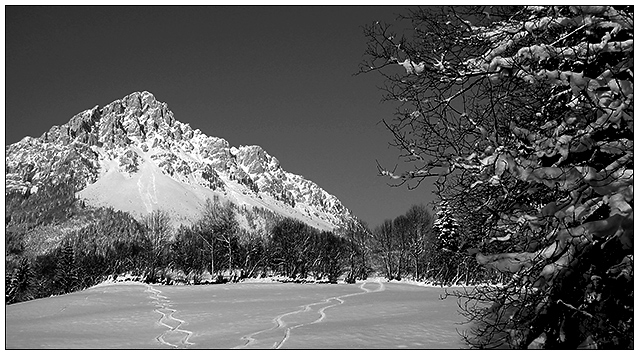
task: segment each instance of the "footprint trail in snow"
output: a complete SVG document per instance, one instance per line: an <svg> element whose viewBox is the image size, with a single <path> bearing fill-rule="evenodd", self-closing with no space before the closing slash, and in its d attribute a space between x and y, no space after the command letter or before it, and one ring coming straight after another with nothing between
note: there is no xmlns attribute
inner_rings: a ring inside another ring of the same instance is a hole
<svg viewBox="0 0 640 356"><path fill-rule="evenodd" d="M153 299L156 305L154 311L160 314L161 316L157 322L168 329L155 338L161 344L175 348L185 348L195 344L188 341L193 332L181 328L186 322L173 316L176 311L175 309L170 308L171 304L169 298L161 294L162 292L154 288L148 284L146 292L150 293L150 298Z"/></svg>
<svg viewBox="0 0 640 356"><path fill-rule="evenodd" d="M235 349L246 348L267 348L278 349L282 347L290 337L293 330L305 326L322 322L326 317L325 311L330 308L343 304L345 301L341 298L345 298L369 293L380 292L385 290L384 284L378 279L376 279L377 289L367 289L365 285L372 282L364 282L359 285L362 292L354 293L328 298L321 301L308 304L302 306L297 310L289 312L279 315L273 319L274 326L268 329L261 330L244 336L240 339L246 342L245 344L235 347ZM282 320L287 319L288 321Z"/></svg>

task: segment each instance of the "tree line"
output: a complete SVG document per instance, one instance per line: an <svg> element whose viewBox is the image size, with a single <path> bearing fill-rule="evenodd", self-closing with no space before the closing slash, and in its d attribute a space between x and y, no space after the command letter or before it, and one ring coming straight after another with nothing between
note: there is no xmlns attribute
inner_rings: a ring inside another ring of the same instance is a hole
<svg viewBox="0 0 640 356"><path fill-rule="evenodd" d="M424 204L412 206L406 213L395 218L386 220L370 232L370 240L367 244L372 251L374 271L390 280L411 279L417 281L422 281L437 285L468 285L489 282L498 282L503 278L501 274L489 272L479 267L474 258L467 254L468 242L464 238L463 230L450 206L445 200L436 205L436 212L435 217Z"/></svg>
<svg viewBox="0 0 640 356"><path fill-rule="evenodd" d="M271 221L263 229L245 230L238 225L238 209L232 202L222 202L215 198L205 204L202 218L195 224L189 227L181 226L177 231L173 240L168 246L167 252L171 257L172 266L176 267L192 278L198 279L206 272L222 281L223 274L235 280L257 277L280 276L292 279L304 279L308 277L336 282L338 277L345 271L348 252L355 248L348 240L328 231L320 231L300 221L290 218L279 217ZM163 219L168 222L168 215ZM159 215L163 213L153 213Z"/></svg>
<svg viewBox="0 0 640 356"><path fill-rule="evenodd" d="M215 198L205 203L202 216L195 224L174 229L169 214L162 211L154 211L139 221L128 213L107 208L87 207L75 197L72 180L46 184L36 193L13 193L5 196L6 207L5 242L7 249L5 264L6 303L11 303L76 291L123 274L130 274L145 282L172 282L201 283L207 273L213 283L255 277L278 276L293 280L311 278L334 283L347 271L355 282L355 274L348 272L359 268L359 245L331 231L320 231L294 219L282 217L262 209L249 210ZM238 222L241 214L252 229L242 228Z"/></svg>
<svg viewBox="0 0 640 356"><path fill-rule="evenodd" d="M458 236L455 228L446 230L449 216L435 219L425 205L414 206L405 214L371 229L362 221L354 220L334 231L321 231L295 219L283 217L264 209L241 207L215 197L204 204L201 218L192 225L173 228L169 213L156 210L138 221L131 214L109 208L87 207L75 197L72 180L44 184L35 194L12 193L6 196L6 302L11 303L76 291L124 274L130 274L141 281L153 283L216 283L268 276L295 281L310 278L335 284L340 277L350 284L376 274L392 279L409 278L443 284L474 281L476 271L460 262L466 257L457 253ZM238 221L246 221L244 228Z"/></svg>

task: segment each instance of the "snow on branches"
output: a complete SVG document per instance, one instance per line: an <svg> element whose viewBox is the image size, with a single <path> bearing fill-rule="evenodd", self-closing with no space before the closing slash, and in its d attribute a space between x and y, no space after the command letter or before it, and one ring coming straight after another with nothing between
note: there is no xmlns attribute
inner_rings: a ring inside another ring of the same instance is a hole
<svg viewBox="0 0 640 356"><path fill-rule="evenodd" d="M555 18L551 7L547 12L551 14L539 19L534 18L543 10L531 14L531 18L522 25L523 30L515 34L503 32L501 37L494 27L474 27L476 34L482 37L491 37L494 47L481 56L467 60L467 71L484 72L494 84L513 78L519 78L533 86L547 86L557 90L568 89L563 118L553 117L542 127L550 130L523 129L511 121L510 129L517 142L527 147L527 151L504 148L484 157L480 155L475 157L488 179L480 179L478 184L500 185L503 175L533 184L539 183L551 188L572 193L570 201L557 208L553 215L558 223L551 245L535 252L515 254L511 253L488 256L478 255L479 262L501 270L518 270L541 260L563 257L568 261L572 251L565 246L569 241L575 244L593 243L593 237L608 235L619 239L623 246L632 247L632 227L633 175L633 142L631 138L607 137L601 139L603 132L614 130L632 137L633 127L633 67L629 61L633 48L633 38L611 40L622 30L632 29L633 20L610 7L569 8L575 18ZM581 72L557 68L542 68L541 62L552 60L580 63L583 67ZM608 205L609 218L579 224L587 218L585 213L594 211L590 207ZM541 271L541 277L548 282L566 263L556 261ZM517 48L517 43L531 43L535 35L551 43L566 42L562 47L540 43ZM602 154L597 159L574 163L571 158L585 153ZM543 207L529 223L534 224L549 217L548 210ZM606 30L597 43L588 42L589 34L600 29ZM556 160L551 166L544 166L549 156ZM586 71L600 74L594 78L587 76ZM586 65L603 60L604 65ZM515 54L509 56L499 56L508 51ZM596 170L593 164L607 165ZM572 36L579 39L571 41ZM614 160L606 162L609 157Z"/></svg>
<svg viewBox="0 0 640 356"><path fill-rule="evenodd" d="M436 240L440 248L450 251L456 252L459 244L459 225L453 214L453 210L446 200L444 200L439 204L439 209L435 216L433 227L437 234Z"/></svg>
<svg viewBox="0 0 640 356"><path fill-rule="evenodd" d="M394 136L393 143L412 166L396 174L379 166L380 174L405 182L439 174L437 186L442 197L472 206L469 218L482 227L483 241L476 256L478 264L512 275L537 291L549 291L561 289L555 283L571 273L592 248L608 251L607 264L614 265L633 255L633 110L634 106L633 29L633 7L576 6L496 7L428 7L411 12L405 19L410 20L414 36L403 35L397 43L386 26L381 34L373 26L366 33L370 39L367 66L383 73L385 98L400 102L396 119L385 123ZM405 67L403 72L377 65L380 61Z"/></svg>

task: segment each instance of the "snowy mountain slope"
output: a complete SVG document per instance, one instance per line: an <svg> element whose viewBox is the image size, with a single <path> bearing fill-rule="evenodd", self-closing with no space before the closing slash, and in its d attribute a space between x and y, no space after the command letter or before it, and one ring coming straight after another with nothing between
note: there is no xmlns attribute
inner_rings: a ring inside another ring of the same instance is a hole
<svg viewBox="0 0 640 356"><path fill-rule="evenodd" d="M203 203L217 194L222 200L230 200L239 206L263 208L282 215L296 218L312 226L325 230L333 229L354 218L338 199L310 181L282 169L278 160L258 146L231 147L225 139L209 136L176 120L166 104L158 102L150 92L134 92L101 108L97 106L76 115L66 124L53 127L38 138L27 137L7 147L5 191L36 191L39 185L49 179L61 179L72 176L78 181L79 196L92 206L113 206L140 217L160 208L172 214L174 225L194 222L199 217Z"/></svg>

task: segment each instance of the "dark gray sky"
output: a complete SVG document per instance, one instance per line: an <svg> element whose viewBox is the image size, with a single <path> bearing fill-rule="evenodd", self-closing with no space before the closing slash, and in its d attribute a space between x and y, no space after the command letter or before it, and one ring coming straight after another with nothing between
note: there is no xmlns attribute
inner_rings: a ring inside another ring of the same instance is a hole
<svg viewBox="0 0 640 356"><path fill-rule="evenodd" d="M7 6L5 10L5 133L6 145L16 142L25 136L39 136L52 126L66 123L74 114L97 105L105 105L132 92L148 90L159 100L167 103L177 119L209 135L224 138L233 146L257 144L278 159L284 169L313 181L338 198L356 215L373 226L405 212L414 204L432 202L431 188L427 183L416 190L389 187L387 179L377 176L376 161L392 167L398 162L398 152L387 145L393 136L378 122L393 115L393 104L380 102L382 78L374 74L355 76L366 46L361 27L374 21L392 21L405 7L377 6L216 6L89 7L69 6L59 7Z"/></svg>

